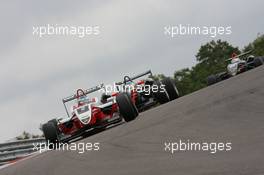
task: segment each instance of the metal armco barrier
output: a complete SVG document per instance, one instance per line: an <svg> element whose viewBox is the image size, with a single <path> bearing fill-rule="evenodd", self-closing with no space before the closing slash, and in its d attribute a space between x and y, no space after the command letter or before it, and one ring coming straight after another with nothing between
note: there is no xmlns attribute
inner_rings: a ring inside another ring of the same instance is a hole
<svg viewBox="0 0 264 175"><path fill-rule="evenodd" d="M30 139L22 140L11 142L1 143L0 146L0 166L3 165L20 158L26 157L33 153L37 151L37 149L34 149L34 143L35 145L46 142L44 138L38 138L36 139Z"/></svg>

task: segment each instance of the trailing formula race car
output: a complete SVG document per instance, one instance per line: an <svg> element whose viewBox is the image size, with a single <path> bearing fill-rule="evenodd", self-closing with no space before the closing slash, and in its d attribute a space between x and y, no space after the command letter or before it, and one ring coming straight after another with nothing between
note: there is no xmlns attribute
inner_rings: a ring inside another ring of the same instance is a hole
<svg viewBox="0 0 264 175"><path fill-rule="evenodd" d="M138 115L136 108L129 95L125 93L113 94L113 96L109 97L104 101L99 102L98 98L93 98L89 99L87 95L100 90L104 90L104 85L102 84L86 90L78 89L76 94L70 96L62 100L68 117L64 118L53 119L42 125L42 130L46 139L49 143L53 143L66 142L80 136L88 131L96 129L100 130L104 129L111 124L117 123L122 121L122 118L127 122L134 120ZM66 103L75 100L76 100L76 104L71 107L71 114L68 110Z"/></svg>
<svg viewBox="0 0 264 175"><path fill-rule="evenodd" d="M227 70L226 72L222 72L217 74L211 75L207 77L207 85L211 85L223 80L227 79L231 77L257 67L262 65L264 62L264 58L262 57L255 57L252 55L245 57L247 55L251 53L252 51L253 50L246 52L239 55L233 54L231 58L230 58L225 61L230 61L232 62L227 65Z"/></svg>
<svg viewBox="0 0 264 175"><path fill-rule="evenodd" d="M132 100L139 112L143 111L157 104L157 103L162 104L166 103L175 99L179 97L179 93L175 84L171 78L167 77L160 81L156 80L154 80L152 74L151 70L145 72L138 75L132 77L126 76L124 76L123 81L116 83L116 84L118 88L119 92L125 92L129 94L130 94ZM148 78L142 79L137 81L133 81L140 78L149 74Z"/></svg>

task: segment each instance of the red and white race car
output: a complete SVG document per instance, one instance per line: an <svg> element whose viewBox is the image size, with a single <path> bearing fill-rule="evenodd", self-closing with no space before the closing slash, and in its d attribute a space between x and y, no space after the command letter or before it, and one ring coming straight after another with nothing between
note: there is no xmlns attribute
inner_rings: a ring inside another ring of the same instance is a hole
<svg viewBox="0 0 264 175"><path fill-rule="evenodd" d="M86 90L78 89L76 94L63 99L63 103L68 116L67 118L53 119L42 125L42 130L46 139L50 143L66 142L80 136L88 131L96 129L103 129L107 126L119 122L123 119L127 122L134 120L138 115L136 108L129 95L126 93L113 94L113 95L107 96L103 93L100 101L96 98L89 99L87 95L100 90L100 89L104 89L104 85L102 84ZM66 105L67 102L74 101L72 100L76 100L76 104L72 106L71 114L70 114Z"/></svg>

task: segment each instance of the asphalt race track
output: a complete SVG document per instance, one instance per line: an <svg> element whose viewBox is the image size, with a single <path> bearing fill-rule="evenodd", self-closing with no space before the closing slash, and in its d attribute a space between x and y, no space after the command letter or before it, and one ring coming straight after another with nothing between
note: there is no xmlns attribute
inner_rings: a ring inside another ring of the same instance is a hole
<svg viewBox="0 0 264 175"><path fill-rule="evenodd" d="M201 90L140 114L138 119L130 123L126 123L79 141L77 142L100 142L100 151L90 151L80 154L75 151L50 151L43 153L0 170L0 175L100 175L152 174L151 175L165 174L194 175L192 174L207 175L239 175L257 175L264 174L264 65L253 70ZM232 150L228 151L220 151L213 154L208 151L177 151L173 154L165 150L164 142L178 142L180 139L193 142L232 142Z"/></svg>

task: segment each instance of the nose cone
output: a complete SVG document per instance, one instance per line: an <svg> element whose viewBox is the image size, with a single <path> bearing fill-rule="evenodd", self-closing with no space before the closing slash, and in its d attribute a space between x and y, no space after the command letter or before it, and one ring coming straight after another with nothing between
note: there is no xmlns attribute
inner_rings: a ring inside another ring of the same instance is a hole
<svg viewBox="0 0 264 175"><path fill-rule="evenodd" d="M237 68L238 64L234 63L235 64L229 64L227 67L228 73L233 76L235 76L237 73Z"/></svg>

